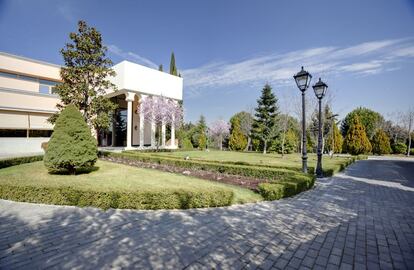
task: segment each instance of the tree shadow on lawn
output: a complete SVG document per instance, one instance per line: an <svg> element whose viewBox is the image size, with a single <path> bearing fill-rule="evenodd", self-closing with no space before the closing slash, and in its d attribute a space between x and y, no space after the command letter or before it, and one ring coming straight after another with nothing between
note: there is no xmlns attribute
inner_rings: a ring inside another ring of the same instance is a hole
<svg viewBox="0 0 414 270"><path fill-rule="evenodd" d="M76 169L75 173L73 174L68 170L55 170L47 172L50 174L61 175L73 175L88 174L92 172L98 171L99 169L99 167L97 166L92 166L88 167L85 167Z"/></svg>
<svg viewBox="0 0 414 270"><path fill-rule="evenodd" d="M121 267L132 268L179 269L190 265L202 268L227 268L238 269L247 264L251 264L264 267L270 264L284 269L288 265L298 268L300 264L311 268L317 264L327 263L328 259L338 264L354 258L367 258L367 242L377 251L383 233L389 242L398 240L400 249L398 255L407 266L414 262L414 232L410 224L414 224L413 193L399 189L358 182L350 179L320 180L316 188L294 197L278 201L211 209L195 209L184 211L162 211L102 210L90 208L62 207L0 201L0 268L40 268L55 267L61 269L70 269L74 268L93 269ZM388 254L380 254L383 259ZM395 268L399 262L394 261Z"/></svg>

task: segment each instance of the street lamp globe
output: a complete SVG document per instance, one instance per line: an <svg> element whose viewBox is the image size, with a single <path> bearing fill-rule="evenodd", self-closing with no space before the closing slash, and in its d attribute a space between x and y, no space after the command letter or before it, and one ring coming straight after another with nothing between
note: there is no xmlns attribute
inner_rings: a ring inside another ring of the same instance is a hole
<svg viewBox="0 0 414 270"><path fill-rule="evenodd" d="M304 70L303 66L302 66L300 71L295 75L293 76L296 82L297 86L302 92L307 90L306 89L309 87L310 83L312 77L311 74Z"/></svg>
<svg viewBox="0 0 414 270"><path fill-rule="evenodd" d="M319 80L316 84L312 86L314 90L315 94L318 99L322 99L324 97L328 87L321 79L320 77Z"/></svg>

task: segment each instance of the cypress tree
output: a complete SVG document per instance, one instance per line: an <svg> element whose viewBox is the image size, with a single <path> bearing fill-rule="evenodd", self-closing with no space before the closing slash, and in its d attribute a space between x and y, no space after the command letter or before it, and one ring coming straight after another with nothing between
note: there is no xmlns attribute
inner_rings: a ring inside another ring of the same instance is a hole
<svg viewBox="0 0 414 270"><path fill-rule="evenodd" d="M390 140L386 133L381 129L379 129L375 134L373 137L372 142L372 152L379 155L388 154L391 152Z"/></svg>
<svg viewBox="0 0 414 270"><path fill-rule="evenodd" d="M176 76L178 76L178 72L175 61L175 56L173 51L171 55L170 66L170 74Z"/></svg>
<svg viewBox="0 0 414 270"><path fill-rule="evenodd" d="M206 118L202 115L201 115L198 123L196 129L196 135L195 133L196 138L195 138L198 145L198 147L200 150L204 150L206 148L207 144L207 138L206 133L207 127L205 119Z"/></svg>
<svg viewBox="0 0 414 270"><path fill-rule="evenodd" d="M234 118L232 122L231 135L230 133L229 144L229 149L237 151L241 151L245 149L247 144L247 140L246 136L242 132L239 118Z"/></svg>
<svg viewBox="0 0 414 270"><path fill-rule="evenodd" d="M325 148L327 151L334 151L334 153L340 153L342 152L343 142L343 138L341 133L337 125L334 122L333 129L326 135L326 139ZM332 148L332 143L334 143L333 147ZM333 135L332 137L332 133L333 131Z"/></svg>
<svg viewBox="0 0 414 270"><path fill-rule="evenodd" d="M348 153L354 155L365 154L370 152L372 148L371 144L366 134L364 126L360 122L358 115L355 115L352 120L351 124L346 135L344 142L344 150Z"/></svg>
<svg viewBox="0 0 414 270"><path fill-rule="evenodd" d="M95 163L97 159L97 143L94 137L92 137L90 129L86 123L79 110L73 105L68 105L61 112L55 123L54 130L48 145L44 160L45 165L50 172L65 172L73 174L80 169L86 169L92 167Z"/></svg>
<svg viewBox="0 0 414 270"><path fill-rule="evenodd" d="M278 112L277 99L273 93L270 85L266 84L262 90L261 97L257 101L258 105L255 111L255 118L253 122L252 129L252 136L262 141L263 145L263 154L266 154L267 149L270 141L277 136L276 123Z"/></svg>

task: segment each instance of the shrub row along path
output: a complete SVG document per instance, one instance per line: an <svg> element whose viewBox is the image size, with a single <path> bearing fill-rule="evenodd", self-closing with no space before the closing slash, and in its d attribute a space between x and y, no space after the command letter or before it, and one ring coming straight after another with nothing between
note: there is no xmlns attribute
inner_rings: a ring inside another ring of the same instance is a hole
<svg viewBox="0 0 414 270"><path fill-rule="evenodd" d="M0 269L26 268L30 269L51 267L61 269L81 268L86 269L132 268L177 269L181 268L196 269L239 269L243 268L276 269L366 269L414 269L414 161L377 159L356 162L343 173L331 178L319 180L315 188L294 197L278 201L211 209L196 209L185 211L140 211L116 210L102 211L98 209L39 205L0 200Z"/></svg>

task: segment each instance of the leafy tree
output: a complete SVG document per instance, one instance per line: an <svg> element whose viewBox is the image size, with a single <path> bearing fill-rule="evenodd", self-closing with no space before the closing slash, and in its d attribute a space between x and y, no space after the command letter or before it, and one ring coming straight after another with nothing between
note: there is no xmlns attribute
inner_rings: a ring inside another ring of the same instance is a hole
<svg viewBox="0 0 414 270"><path fill-rule="evenodd" d="M61 103L57 104L59 111L48 120L54 123L60 113L67 105L72 104L79 109L88 125L97 129L106 129L110 126L111 118L110 114L117 107L105 95L105 90L110 89L116 90L116 86L109 81L107 77L115 76L115 72L111 69L112 61L106 55L107 48L103 44L101 34L94 27L90 27L83 21L78 21L78 33L70 33L69 36L72 42L66 44L65 48L61 49L61 53L64 59L65 66L61 68L60 74L63 81L54 88L54 92L60 96Z"/></svg>
<svg viewBox="0 0 414 270"><path fill-rule="evenodd" d="M229 142L229 149L237 151L241 151L245 149L247 144L247 139L244 135L241 129L240 122L238 118L234 118L232 123L231 132Z"/></svg>
<svg viewBox="0 0 414 270"><path fill-rule="evenodd" d="M375 134L372 140L372 152L379 155L388 154L391 152L390 140L386 133L381 129L379 129Z"/></svg>
<svg viewBox="0 0 414 270"><path fill-rule="evenodd" d="M299 139L298 134L292 129L288 129L285 134L285 138L284 140L280 139L279 140L275 140L274 144L272 148L276 151L281 154L288 154L292 153L296 151L298 147Z"/></svg>
<svg viewBox="0 0 414 270"><path fill-rule="evenodd" d="M247 143L245 151L247 151L251 143L252 138L251 133L252 129L253 117L250 112L242 111L238 113L237 113L231 117L230 122L231 123L233 122L235 118L238 118L240 123L241 130L244 135L247 139Z"/></svg>
<svg viewBox="0 0 414 270"><path fill-rule="evenodd" d="M399 142L392 145L392 150L394 154L406 154L407 152L407 145L405 143Z"/></svg>
<svg viewBox="0 0 414 270"><path fill-rule="evenodd" d="M353 155L356 155L368 153L372 150L371 144L365 132L365 127L361 123L357 114L353 118L346 135L344 142L344 151Z"/></svg>
<svg viewBox="0 0 414 270"><path fill-rule="evenodd" d="M172 52L170 62L170 74L176 76L180 75L178 73L178 71L176 65L174 52Z"/></svg>
<svg viewBox="0 0 414 270"><path fill-rule="evenodd" d="M272 87L267 83L262 90L261 97L257 101L258 105L255 111L256 111L255 116L252 127L252 136L262 141L263 145L263 154L266 154L269 142L276 137L277 133L276 118L278 114L277 98L275 96L272 92Z"/></svg>
<svg viewBox="0 0 414 270"><path fill-rule="evenodd" d="M214 122L213 122L209 129L211 135L217 138L219 149L222 150L223 140L229 133L229 129L230 127L228 123L226 121L222 120L218 120Z"/></svg>
<svg viewBox="0 0 414 270"><path fill-rule="evenodd" d="M334 153L342 153L343 139L338 127L334 122L333 129L326 137L325 146L326 151L332 151L332 149Z"/></svg>
<svg viewBox="0 0 414 270"><path fill-rule="evenodd" d="M54 131L48 144L47 150L44 159L44 164L50 172L55 172L60 171L75 174L77 170L89 168L93 166L97 160L97 143L94 137L92 137L90 128L89 128L80 112L75 106L71 104L65 107L61 112L54 126Z"/></svg>
<svg viewBox="0 0 414 270"><path fill-rule="evenodd" d="M347 134L351 124L353 123L353 118L357 115L361 124L362 124L369 139L372 139L377 129L381 126L384 121L383 116L377 112L363 107L359 107L348 114L343 121L341 128L343 136Z"/></svg>

